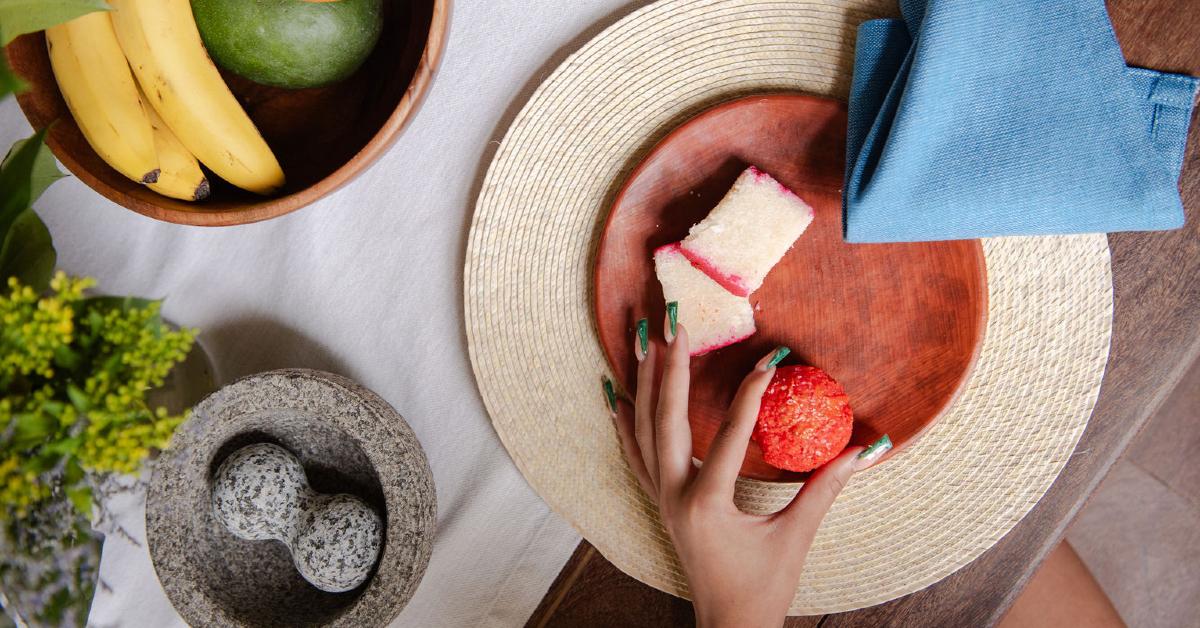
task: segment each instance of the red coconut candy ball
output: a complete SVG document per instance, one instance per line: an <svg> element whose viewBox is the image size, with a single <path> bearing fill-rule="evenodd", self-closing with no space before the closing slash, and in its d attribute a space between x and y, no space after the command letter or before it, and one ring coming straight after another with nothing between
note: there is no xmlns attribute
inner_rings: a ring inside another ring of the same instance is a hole
<svg viewBox="0 0 1200 628"><path fill-rule="evenodd" d="M789 366L778 368L763 396L753 438L762 449L764 461L777 468L799 472L807 472L817 468L836 457L849 444L853 422L853 414L843 387L821 369L809 366Z"/></svg>

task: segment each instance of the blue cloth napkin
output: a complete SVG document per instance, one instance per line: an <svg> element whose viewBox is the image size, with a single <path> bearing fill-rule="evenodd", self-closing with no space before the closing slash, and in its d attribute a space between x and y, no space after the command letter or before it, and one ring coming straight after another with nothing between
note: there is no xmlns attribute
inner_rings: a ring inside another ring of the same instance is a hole
<svg viewBox="0 0 1200 628"><path fill-rule="evenodd" d="M900 0L903 19L873 20L860 25L849 108L846 185L843 204L847 242L926 241L1008 235L1036 235L1180 228L1184 219L1177 183L1198 81L1192 77L1127 67L1101 0Z"/></svg>

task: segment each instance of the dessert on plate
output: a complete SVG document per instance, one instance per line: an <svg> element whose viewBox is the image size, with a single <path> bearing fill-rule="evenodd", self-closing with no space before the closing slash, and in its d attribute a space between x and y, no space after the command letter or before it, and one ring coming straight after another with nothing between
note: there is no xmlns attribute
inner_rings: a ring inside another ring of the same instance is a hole
<svg viewBox="0 0 1200 628"><path fill-rule="evenodd" d="M681 251L696 266L735 295L748 296L761 286L766 276L807 228L813 218L813 209L793 192L757 167L751 165L738 178L724 197L705 219L691 227L689 234L681 243Z"/></svg>
<svg viewBox="0 0 1200 628"><path fill-rule="evenodd" d="M754 334L756 330L752 308L747 297L734 295L690 263L680 250L680 245L676 243L660 247L654 254L655 268L667 302L677 302L680 320L688 331L691 355L696 356L737 342Z"/></svg>
<svg viewBox="0 0 1200 628"><path fill-rule="evenodd" d="M804 201L769 175L751 165L738 178L724 197L705 219L691 227L689 234L683 241L661 247L654 252L655 269L667 302L678 302L678 316L689 332L692 356L697 356L738 342L754 334L756 329L749 295L761 286L765 278L812 221L813 211Z"/></svg>
<svg viewBox="0 0 1200 628"><path fill-rule="evenodd" d="M853 426L853 416L847 395L841 385L821 369L809 366L787 366L778 368L762 398L759 414L752 436L762 450L763 460L773 466L790 471L805 472L818 468L834 458L845 449L850 440Z"/></svg>

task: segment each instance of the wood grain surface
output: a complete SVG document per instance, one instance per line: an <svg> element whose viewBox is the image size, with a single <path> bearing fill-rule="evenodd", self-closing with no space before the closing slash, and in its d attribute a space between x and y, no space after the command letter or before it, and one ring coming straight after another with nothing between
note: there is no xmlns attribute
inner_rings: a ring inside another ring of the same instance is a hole
<svg viewBox="0 0 1200 628"><path fill-rule="evenodd" d="M1194 115L1180 185L1188 220L1183 228L1172 232L1111 234L1109 240L1113 258L1115 314L1111 353L1098 403L1077 450L1059 478L1031 513L997 544L971 564L932 587L877 607L821 617L789 618L788 626L902 626L907 627L984 626L996 624L1102 479L1171 391L1200 351L1200 137ZM584 542L530 620L530 626L662 626L691 625L688 603L640 584L621 574ZM1200 3L1193 0L1112 0L1107 4L1119 40L1130 65L1200 75L1200 38L1195 35L1200 21Z"/></svg>
<svg viewBox="0 0 1200 628"><path fill-rule="evenodd" d="M30 90L17 96L18 103L35 130L54 124L46 140L57 158L84 183L115 203L156 219L184 224L214 226L250 223L283 215L309 204L341 187L367 168L393 144L415 112L432 82L447 36L451 0L426 0L419 2L386 3L384 30L376 47L362 67L348 79L328 87L294 90L262 86L222 70L223 77L273 150L287 177L286 186L271 198L240 190L207 172L213 190L208 200L189 202L164 197L116 172L95 153L76 125L62 97L50 66L44 34L39 32L16 38L6 49L11 68L29 83Z"/></svg>
<svg viewBox="0 0 1200 628"><path fill-rule="evenodd" d="M633 391L636 377L633 343L636 320L645 316L660 330L666 308L652 259L655 248L682 240L716 205L742 171L752 164L771 175L814 207L814 221L751 297L758 331L751 338L692 360L690 411L694 455L703 461L746 371L777 346L788 346L793 352L784 364L809 364L825 370L847 390L856 419L851 444L867 446L888 433L898 451L916 440L951 404L964 383L981 345L987 310L984 258L978 241L850 245L842 239L841 185L845 159L845 104L832 99L796 94L772 94L737 99L703 112L665 137L627 179L609 214L595 264L595 303L600 339L617 379ZM759 445L751 443L741 470L743 476L768 481L797 481L808 474L781 470L764 463Z"/></svg>

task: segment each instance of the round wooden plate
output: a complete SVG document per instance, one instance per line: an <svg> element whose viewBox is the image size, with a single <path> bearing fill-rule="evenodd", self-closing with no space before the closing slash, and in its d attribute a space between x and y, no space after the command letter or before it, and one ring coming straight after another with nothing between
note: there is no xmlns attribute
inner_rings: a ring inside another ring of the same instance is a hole
<svg viewBox="0 0 1200 628"><path fill-rule="evenodd" d="M693 360L690 411L694 456L702 461L738 385L757 360L780 344L794 350L784 364L811 364L827 371L846 388L856 419L851 444L868 444L887 433L899 451L926 431L951 404L967 379L982 341L987 313L985 261L978 241L889 244L847 244L842 238L841 193L845 153L846 109L840 101L797 94L776 94L744 98L719 105L687 122L664 139L632 173L613 206L599 247L595 270L596 312L601 342L618 380L631 392L635 388L634 327L637 318L648 316L658 337L665 310L661 289L653 270L652 250L683 238L691 225L705 217L749 164L757 165L805 199L815 210L815 220L753 296L758 331L752 338ZM756 443L751 442L741 470L742 476L767 481L799 481L807 475L767 466Z"/></svg>

